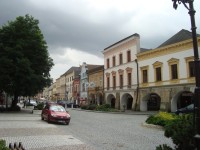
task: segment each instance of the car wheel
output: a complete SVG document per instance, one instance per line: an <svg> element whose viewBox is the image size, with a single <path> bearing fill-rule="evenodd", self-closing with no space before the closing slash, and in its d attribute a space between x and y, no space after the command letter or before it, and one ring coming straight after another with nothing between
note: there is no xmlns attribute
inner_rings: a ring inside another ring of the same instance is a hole
<svg viewBox="0 0 200 150"><path fill-rule="evenodd" d="M66 125L69 125L69 122L66 122Z"/></svg>
<svg viewBox="0 0 200 150"><path fill-rule="evenodd" d="M45 120L44 119L41 115L41 120Z"/></svg>

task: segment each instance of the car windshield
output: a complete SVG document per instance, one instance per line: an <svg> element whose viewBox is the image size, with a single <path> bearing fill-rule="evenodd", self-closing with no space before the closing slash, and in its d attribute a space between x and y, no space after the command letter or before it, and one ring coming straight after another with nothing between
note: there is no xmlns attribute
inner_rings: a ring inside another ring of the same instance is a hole
<svg viewBox="0 0 200 150"><path fill-rule="evenodd" d="M55 105L57 106L52 106L51 105L50 110L57 112L65 112L65 109L61 106L59 106Z"/></svg>
<svg viewBox="0 0 200 150"><path fill-rule="evenodd" d="M194 108L194 104L191 104L186 107L189 109L193 109Z"/></svg>

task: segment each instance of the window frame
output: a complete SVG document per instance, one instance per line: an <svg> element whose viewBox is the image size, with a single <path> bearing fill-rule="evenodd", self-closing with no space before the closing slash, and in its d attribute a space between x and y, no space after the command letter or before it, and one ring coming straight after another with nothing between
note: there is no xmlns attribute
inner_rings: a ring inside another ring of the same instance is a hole
<svg viewBox="0 0 200 150"><path fill-rule="evenodd" d="M127 63L130 62L131 62L131 50L128 50L127 53Z"/></svg>
<svg viewBox="0 0 200 150"><path fill-rule="evenodd" d="M154 81L157 82L161 82L163 79L162 78L163 64L162 62L156 61L157 62L153 63L154 73ZM160 72L158 72L158 70L156 69L160 68ZM159 73L159 74L158 75L158 73ZM158 78L158 76L159 76L159 77ZM159 78L160 78L160 79L159 80Z"/></svg>
<svg viewBox="0 0 200 150"><path fill-rule="evenodd" d="M149 80L148 77L149 79L148 75L149 71L149 66L148 65L146 66L140 67L141 72L141 76L142 82L141 80L142 84L148 84ZM146 71L146 82L144 79L145 75L144 77L144 71Z"/></svg>
<svg viewBox="0 0 200 150"><path fill-rule="evenodd" d="M119 65L122 65L123 63L123 54L121 52L119 55Z"/></svg>
<svg viewBox="0 0 200 150"><path fill-rule="evenodd" d="M176 80L174 81L178 80L179 80L179 59L174 58L170 58L172 59L168 60L169 70L169 76L170 80L173 80L171 81ZM176 76L178 77L174 78L174 72L173 69L175 68L171 68L174 66L176 65L176 75L175 76Z"/></svg>
<svg viewBox="0 0 200 150"><path fill-rule="evenodd" d="M114 55L112 58L112 64L114 68L116 65L116 57Z"/></svg>

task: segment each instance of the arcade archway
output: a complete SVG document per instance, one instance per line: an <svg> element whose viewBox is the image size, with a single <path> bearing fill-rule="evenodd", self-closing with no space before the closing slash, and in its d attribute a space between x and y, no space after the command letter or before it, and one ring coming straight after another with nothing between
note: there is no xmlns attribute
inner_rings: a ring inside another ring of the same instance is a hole
<svg viewBox="0 0 200 150"><path fill-rule="evenodd" d="M103 103L103 97L102 93L98 93L97 96L97 104L102 105Z"/></svg>
<svg viewBox="0 0 200 150"><path fill-rule="evenodd" d="M109 94L107 97L107 103L111 105L111 108L115 108L116 99L113 94Z"/></svg>
<svg viewBox="0 0 200 150"><path fill-rule="evenodd" d="M181 91L179 92L172 98L171 103L171 111L174 112L178 109L185 107L192 103L193 103L193 99L194 93L193 93L189 91Z"/></svg>
<svg viewBox="0 0 200 150"><path fill-rule="evenodd" d="M123 95L122 98L121 102L122 104L121 109L123 109L124 107L122 106L126 106L125 107L125 109L130 110L132 109L133 99L133 97L129 94L127 93Z"/></svg>
<svg viewBox="0 0 200 150"><path fill-rule="evenodd" d="M151 93L149 94L148 94L144 97L143 98L140 104L140 110L143 111L156 111L160 110L160 105L161 99L159 95L155 93Z"/></svg>

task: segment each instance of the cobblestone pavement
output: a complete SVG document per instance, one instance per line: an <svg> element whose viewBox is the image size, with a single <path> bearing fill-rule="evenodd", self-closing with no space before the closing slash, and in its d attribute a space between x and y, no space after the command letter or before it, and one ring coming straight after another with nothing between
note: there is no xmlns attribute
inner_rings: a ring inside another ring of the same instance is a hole
<svg viewBox="0 0 200 150"><path fill-rule="evenodd" d="M152 114L153 112L137 112L115 113L106 113L96 112L80 111L80 109L68 109L72 118L70 123L67 127L66 125L50 124L40 119L40 113L32 113L32 111L27 109L23 109L20 113L0 113L0 139L5 139L7 144L17 142L22 142L26 150L155 150L156 146L161 144L165 144L173 146L171 140L164 137L164 132L162 129L143 126L142 124L147 117L148 113Z"/></svg>
<svg viewBox="0 0 200 150"><path fill-rule="evenodd" d="M138 112L116 113L105 113L86 111L80 111L69 109L72 118L70 126L71 127L66 130L74 136L79 138L83 142L88 144L95 148L95 150L155 150L158 145L166 144L173 147L174 146L171 139L164 137L164 130L161 128L156 128L152 126L147 126L143 125L148 116L148 114L153 112ZM60 126L64 132L64 126Z"/></svg>
<svg viewBox="0 0 200 150"><path fill-rule="evenodd" d="M52 124L48 124L48 123L41 120L40 121L40 116L38 115L31 114L31 110L22 110L22 112L20 113L0 113L0 139L2 139L6 140L6 144L17 142L17 143L22 142L22 143L26 150L80 150L78 149L85 150L92 150L92 148L85 144L83 142L76 138L71 135L67 135L63 133L63 131L58 128L57 125Z"/></svg>

